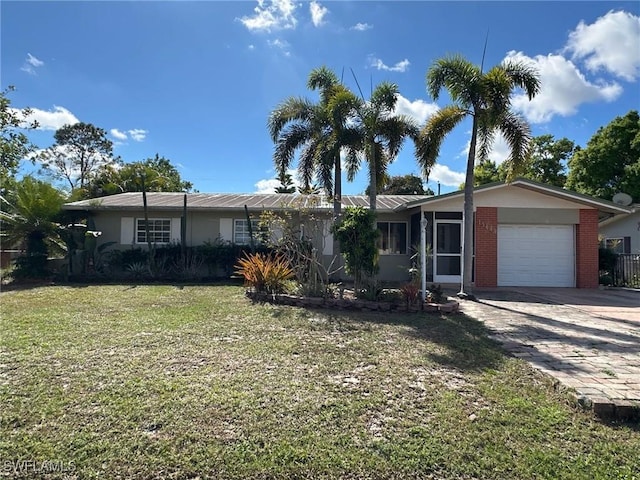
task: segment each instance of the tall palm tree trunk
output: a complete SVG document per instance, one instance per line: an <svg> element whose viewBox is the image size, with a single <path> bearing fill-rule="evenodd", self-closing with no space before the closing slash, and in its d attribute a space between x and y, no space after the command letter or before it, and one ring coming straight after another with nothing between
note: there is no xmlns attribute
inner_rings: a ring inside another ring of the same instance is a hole
<svg viewBox="0 0 640 480"><path fill-rule="evenodd" d="M340 221L341 217L341 183L341 164L340 153L338 152L334 161L334 187L333 210L333 220L334 224ZM336 267L340 269L343 265L339 240L334 235L332 239L333 243L333 255L337 263ZM338 272L338 277L341 278L342 274Z"/></svg>
<svg viewBox="0 0 640 480"><path fill-rule="evenodd" d="M472 135L469 149L465 182L464 195L463 234L464 236L462 246L462 264L461 287L458 297L463 298L473 299L472 286L473 254L473 228L474 224L473 220L474 206L473 196L474 186L474 172L476 152L477 127L477 117L473 115Z"/></svg>
<svg viewBox="0 0 640 480"><path fill-rule="evenodd" d="M370 174L369 197L370 210L375 213L377 206L377 177L376 154L376 148L375 141L371 140L369 143L370 147L370 158L369 162Z"/></svg>

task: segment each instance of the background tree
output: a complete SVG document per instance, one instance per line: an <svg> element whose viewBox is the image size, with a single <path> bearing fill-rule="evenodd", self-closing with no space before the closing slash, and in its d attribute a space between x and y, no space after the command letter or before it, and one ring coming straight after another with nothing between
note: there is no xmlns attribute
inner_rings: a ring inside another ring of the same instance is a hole
<svg viewBox="0 0 640 480"><path fill-rule="evenodd" d="M473 203L474 171L477 158L481 162L487 159L497 132L501 132L511 149L511 154L508 160L510 178L526 158L530 136L529 126L522 118L511 111L511 95L516 88L522 88L531 100L538 91L540 86L537 74L530 66L517 62L506 61L484 73L481 66L476 66L459 55L437 60L429 69L426 76L427 89L432 98L437 101L443 88L447 90L453 104L443 108L430 118L422 131L417 151L418 158L426 161L435 162L444 139L449 132L470 115L472 120L471 137L467 163L464 196L463 276L459 296L464 297L471 296L473 225Z"/></svg>
<svg viewBox="0 0 640 480"><path fill-rule="evenodd" d="M522 176L536 181L559 187L564 187L567 179L566 170L566 164L573 154L576 148L574 143L568 139L564 138L557 140L550 134L534 137L531 142L530 152L527 158L523 169Z"/></svg>
<svg viewBox="0 0 640 480"><path fill-rule="evenodd" d="M624 116L617 117L607 125L599 129L588 142L586 148L577 151L569 161L569 173L566 184L567 189L609 200L617 193L622 192L629 194L635 202L640 202L640 118L637 110L631 110Z"/></svg>
<svg viewBox="0 0 640 480"><path fill-rule="evenodd" d="M11 108L11 103L8 94L16 89L12 86L8 86L4 91L0 92L0 191L3 195L6 192L7 182L12 181L15 177L21 161L31 152L36 148L31 144L28 138L22 130L26 128L29 129L37 128L37 122L24 122L31 112L28 108L21 111Z"/></svg>
<svg viewBox="0 0 640 480"><path fill-rule="evenodd" d="M425 189L423 183L422 179L418 176L411 174L404 175L385 177L378 193L386 195L434 195L434 192L429 188ZM369 195L370 186L368 186L365 191L365 195Z"/></svg>
<svg viewBox="0 0 640 480"><path fill-rule="evenodd" d="M14 278L23 277L43 277L47 275L47 258L50 253L61 253L64 249L64 244L59 235L59 226L56 222L65 199L64 195L50 184L36 179L30 176L26 176L21 180L16 182L13 189L4 196L0 197L2 204L0 211L0 224L3 237L3 247L25 247L25 254L18 260L16 269L13 274Z"/></svg>
<svg viewBox="0 0 640 480"><path fill-rule="evenodd" d="M275 188L275 193L290 194L296 192L296 188L294 184L293 179L291 175L285 172L280 172L278 176L278 180L280 181L280 185Z"/></svg>
<svg viewBox="0 0 640 480"><path fill-rule="evenodd" d="M145 186L147 192L190 192L193 188L193 183L183 180L179 172L169 159L156 154L155 157L136 162L128 163L121 166L113 164L102 165L96 174L91 176L87 186L88 196L92 198L128 192L142 192L142 179L141 172L145 173Z"/></svg>
<svg viewBox="0 0 640 480"><path fill-rule="evenodd" d="M399 92L397 85L389 82L382 82L373 90L369 102L363 99L356 102L357 98L353 98L350 102L355 106L352 119L358 141L355 148L351 145L348 146L347 164L348 179L352 180L359 169L363 160L366 162L369 172L369 181L368 192L370 209L375 212L377 205L377 193L382 187L387 176L388 165L396 158L402 147L403 142L407 137L416 138L418 134L419 128L413 119L407 116L394 114Z"/></svg>
<svg viewBox="0 0 640 480"><path fill-rule="evenodd" d="M532 138L528 155L518 170L518 176L555 186L564 187L566 182L566 164L576 148L574 143L565 137L556 141L552 135L548 134ZM474 171L474 180L475 186L496 182L503 182L507 180L510 166L504 162L499 165L489 159L476 164ZM464 182L459 188L464 189Z"/></svg>
<svg viewBox="0 0 640 480"><path fill-rule="evenodd" d="M71 189L86 188L92 175L96 174L101 166L119 163L118 159L113 159L113 144L106 136L106 130L87 123L78 123L71 125L66 125L57 130L54 136L55 143L42 153L40 160L44 169L55 176L68 182Z"/></svg>

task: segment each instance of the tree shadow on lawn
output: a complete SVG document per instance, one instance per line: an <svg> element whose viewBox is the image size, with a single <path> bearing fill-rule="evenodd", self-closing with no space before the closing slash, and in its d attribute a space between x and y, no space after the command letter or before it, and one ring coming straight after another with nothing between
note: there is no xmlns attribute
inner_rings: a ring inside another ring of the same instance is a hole
<svg viewBox="0 0 640 480"><path fill-rule="evenodd" d="M462 371L475 372L497 368L504 363L507 353L498 342L489 338L490 332L482 323L462 313L458 313L450 315L428 314L423 312L415 313L343 312L338 313L330 310L321 310L328 321L338 325L340 329L350 330L357 329L358 325L369 324L394 325L410 327L401 332L417 340L436 344L443 348L426 353L427 358L437 364Z"/></svg>

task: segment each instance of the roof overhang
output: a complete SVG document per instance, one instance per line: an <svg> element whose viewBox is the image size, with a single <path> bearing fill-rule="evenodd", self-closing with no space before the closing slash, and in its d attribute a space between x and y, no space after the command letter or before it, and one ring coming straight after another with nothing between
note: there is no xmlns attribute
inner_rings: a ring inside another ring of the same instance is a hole
<svg viewBox="0 0 640 480"><path fill-rule="evenodd" d="M561 199L596 209L601 213L611 215L632 213L633 209L616 203L582 194L527 179L519 178L509 183L503 182L491 183L474 188L474 193L485 192L512 187L520 188L531 191L551 197ZM426 199L407 203L397 210L408 208L421 207L425 207L449 200L458 198L462 200L464 197L464 190L458 191Z"/></svg>

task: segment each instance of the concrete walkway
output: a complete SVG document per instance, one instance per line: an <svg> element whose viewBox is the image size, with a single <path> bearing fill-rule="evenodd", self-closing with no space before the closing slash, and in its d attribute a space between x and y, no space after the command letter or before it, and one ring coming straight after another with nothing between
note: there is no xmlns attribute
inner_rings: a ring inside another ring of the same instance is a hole
<svg viewBox="0 0 640 480"><path fill-rule="evenodd" d="M554 377L564 386L575 389L579 402L603 417L638 418L640 410L640 291L626 290L586 290L555 288L511 288L474 291L479 301L461 301L460 308L462 312L483 322L494 333L493 338L502 343L505 349L515 356L530 362L534 367Z"/></svg>

